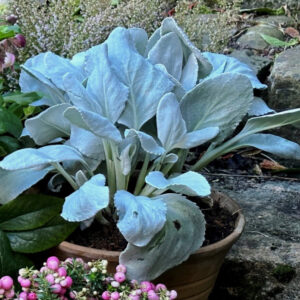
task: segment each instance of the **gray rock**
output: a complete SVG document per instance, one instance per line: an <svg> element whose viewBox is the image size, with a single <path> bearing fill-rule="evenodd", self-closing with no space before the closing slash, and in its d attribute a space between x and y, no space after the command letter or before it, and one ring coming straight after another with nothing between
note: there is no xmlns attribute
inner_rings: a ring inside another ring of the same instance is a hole
<svg viewBox="0 0 300 300"><path fill-rule="evenodd" d="M289 49L283 52L277 57L275 61L270 75L268 79L269 83L269 100L268 102L271 107L278 110L282 110L300 107L300 47L298 47Z"/></svg>
<svg viewBox="0 0 300 300"><path fill-rule="evenodd" d="M234 51L229 55L236 58L242 62L250 66L255 72L259 77L268 70L272 62L273 61L268 58L256 55L249 49L245 49L247 50L236 50Z"/></svg>
<svg viewBox="0 0 300 300"><path fill-rule="evenodd" d="M270 8L275 9L279 8L285 5L288 5L288 7L295 10L300 9L300 2L297 0L243 0L242 8L245 9L251 9L255 8L266 7Z"/></svg>
<svg viewBox="0 0 300 300"><path fill-rule="evenodd" d="M239 241L235 244L227 257L212 296L210 300L230 299L257 300L300 300L300 182L272 180L268 181L257 179L241 179L244 177L233 177L226 175L214 178L213 187L229 195L240 204L246 218L246 226L243 234Z"/></svg>
<svg viewBox="0 0 300 300"><path fill-rule="evenodd" d="M261 34L269 35L278 39L283 40L284 36L282 32L276 26L264 24L260 24L249 28L246 33L239 38L237 42L238 45L243 48L250 48L258 50L262 50L268 47L269 45L261 36Z"/></svg>
<svg viewBox="0 0 300 300"><path fill-rule="evenodd" d="M266 24L276 26L286 26L284 27L293 26L296 24L295 20L291 17L281 15L279 16L263 16L255 18L254 21L255 21L259 24Z"/></svg>

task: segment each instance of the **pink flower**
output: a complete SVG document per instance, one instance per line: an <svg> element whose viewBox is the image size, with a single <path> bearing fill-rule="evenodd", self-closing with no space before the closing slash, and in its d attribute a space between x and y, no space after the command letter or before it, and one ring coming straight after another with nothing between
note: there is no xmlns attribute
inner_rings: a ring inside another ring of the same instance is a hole
<svg viewBox="0 0 300 300"><path fill-rule="evenodd" d="M52 285L51 286L52 292L55 294L60 294L61 292L62 287L61 286L60 284L54 284Z"/></svg>
<svg viewBox="0 0 300 300"><path fill-rule="evenodd" d="M140 287L142 291L143 292L147 292L153 289L151 283L148 281L143 281L142 283L141 281Z"/></svg>
<svg viewBox="0 0 300 300"><path fill-rule="evenodd" d="M72 278L69 276L68 275L65 279L60 282L60 284L62 287L69 288L72 286L73 282Z"/></svg>
<svg viewBox="0 0 300 300"><path fill-rule="evenodd" d="M120 272L116 272L118 273L115 273L114 278L117 282L121 283L125 281L126 277L124 273Z"/></svg>
<svg viewBox="0 0 300 300"><path fill-rule="evenodd" d="M25 47L26 45L26 41L25 37L21 34L17 34L13 39L13 42L16 47L21 48Z"/></svg>
<svg viewBox="0 0 300 300"><path fill-rule="evenodd" d="M60 277L65 276L67 275L67 272L65 268L64 267L60 267L57 272L58 272L59 276L62 276Z"/></svg>
<svg viewBox="0 0 300 300"><path fill-rule="evenodd" d="M48 274L45 278L50 284L54 284L55 283L55 279L53 275L54 274Z"/></svg>
<svg viewBox="0 0 300 300"><path fill-rule="evenodd" d="M101 296L102 298L102 299L106 300L110 300L111 299L111 295L109 291L104 291Z"/></svg>
<svg viewBox="0 0 300 300"><path fill-rule="evenodd" d="M177 298L177 292L175 290L171 290L170 293L170 299L172 300Z"/></svg>
<svg viewBox="0 0 300 300"><path fill-rule="evenodd" d="M167 287L163 284L160 283L156 285L155 290L156 291L167 290Z"/></svg>
<svg viewBox="0 0 300 300"><path fill-rule="evenodd" d="M160 298L155 292L154 290L150 290L149 292L148 290L147 296L148 294L148 299L151 300L159 300Z"/></svg>
<svg viewBox="0 0 300 300"><path fill-rule="evenodd" d="M31 285L31 281L28 279L23 278L22 280L21 278L20 285L25 288L29 288Z"/></svg>
<svg viewBox="0 0 300 300"><path fill-rule="evenodd" d="M19 295L19 300L27 300L27 293L25 292L21 292Z"/></svg>
<svg viewBox="0 0 300 300"><path fill-rule="evenodd" d="M11 69L14 65L15 61L15 55L11 53L7 52L6 51L6 55L4 60L3 69L11 67Z"/></svg>
<svg viewBox="0 0 300 300"><path fill-rule="evenodd" d="M27 297L28 300L34 300L38 299L36 293L32 292L30 292Z"/></svg>
<svg viewBox="0 0 300 300"><path fill-rule="evenodd" d="M114 300L118 300L120 298L120 294L118 292L115 292L111 293L111 299Z"/></svg>
<svg viewBox="0 0 300 300"><path fill-rule="evenodd" d="M117 272L126 273L126 269L127 270L125 265L119 264L116 268L116 270Z"/></svg>
<svg viewBox="0 0 300 300"><path fill-rule="evenodd" d="M58 258L54 256L52 256L48 258L47 261L47 267L52 270L56 271L59 267L60 262Z"/></svg>
<svg viewBox="0 0 300 300"><path fill-rule="evenodd" d="M2 288L7 291L8 290L10 290L12 288L13 284L13 279L9 276L5 276L1 278Z"/></svg>

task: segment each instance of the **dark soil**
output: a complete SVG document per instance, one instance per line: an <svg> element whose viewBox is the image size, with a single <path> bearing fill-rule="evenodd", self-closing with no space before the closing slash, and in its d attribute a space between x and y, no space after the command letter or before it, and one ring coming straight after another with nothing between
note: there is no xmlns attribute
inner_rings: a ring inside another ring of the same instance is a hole
<svg viewBox="0 0 300 300"><path fill-rule="evenodd" d="M114 251L121 251L125 249L127 242L120 233L116 225L112 221L112 226L102 226L94 222L89 228L83 231L77 229L68 239L69 242L89 247ZM196 197L192 199L201 209L205 217L207 223L206 226L206 234L203 246L211 244L223 239L231 233L234 229L235 222L237 215L233 215L223 208L222 209L217 201L211 208L199 201L200 199Z"/></svg>

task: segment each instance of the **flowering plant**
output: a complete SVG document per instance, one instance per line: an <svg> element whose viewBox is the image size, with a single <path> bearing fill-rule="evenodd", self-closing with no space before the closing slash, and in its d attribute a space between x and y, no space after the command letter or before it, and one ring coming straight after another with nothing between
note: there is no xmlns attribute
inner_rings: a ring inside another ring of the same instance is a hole
<svg viewBox="0 0 300 300"><path fill-rule="evenodd" d="M22 290L20 293L15 293L15 288L13 284L13 279L9 276L3 276L0 280L0 299L31 300L43 299L50 300L60 299L95 300L99 299L110 300L169 300L176 299L177 295L175 290L168 291L166 286L163 284L154 285L153 283L146 281L139 283L135 280L129 281L126 277L126 268L123 264L116 267L116 273L112 275L107 273L107 261L101 260L85 263L80 258L74 259L68 258L64 261L60 261L57 257L53 256L47 259L47 261L39 271L32 268L23 268L19 270L18 281Z"/></svg>
<svg viewBox="0 0 300 300"><path fill-rule="evenodd" d="M137 28L116 28L110 35L106 42L74 56L71 60L60 57L50 52L40 54L28 60L22 67L20 82L23 92L40 91L44 97L35 104L50 106L45 111L26 121L24 135L29 135L40 148L28 148L17 151L5 157L0 163L0 203L6 204L47 175L52 175L48 186L55 191L59 190L62 182L67 182L74 190L64 201L61 217L70 222L81 222L82 229L88 227L94 220L106 227L110 224L108 220L113 220L129 244L120 256L120 262L126 266L129 278L141 280L156 278L166 270L184 261L201 246L204 240L205 228L204 216L196 204L189 200L185 196L207 197L210 193L210 186L204 177L196 172L221 155L242 147L252 146L285 157L300 158L300 145L270 134L260 134L261 131L299 122L300 118L300 108L274 114L261 99L253 97L253 88L260 89L266 88L256 77L250 68L233 58L211 53L201 53L189 40L172 18L166 18L159 29L149 38L144 30ZM191 148L204 144L209 145L205 153L194 166L187 170L182 167ZM19 233L7 234L14 250L28 253L28 245L24 245ZM262 115L248 120L242 130L232 137L242 119L252 115Z"/></svg>

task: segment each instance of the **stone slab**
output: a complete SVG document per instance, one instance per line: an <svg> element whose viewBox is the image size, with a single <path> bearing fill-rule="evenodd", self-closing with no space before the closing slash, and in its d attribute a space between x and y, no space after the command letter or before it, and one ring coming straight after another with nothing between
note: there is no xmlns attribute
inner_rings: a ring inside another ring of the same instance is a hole
<svg viewBox="0 0 300 300"><path fill-rule="evenodd" d="M246 220L245 230L241 238L233 247L227 257L216 286L210 300L228 300L232 299L255 300L300 300L300 181L249 179L237 176L226 175L224 176L207 176L214 188L225 193L237 201L243 210ZM283 278L277 278L277 272L284 270Z"/></svg>

